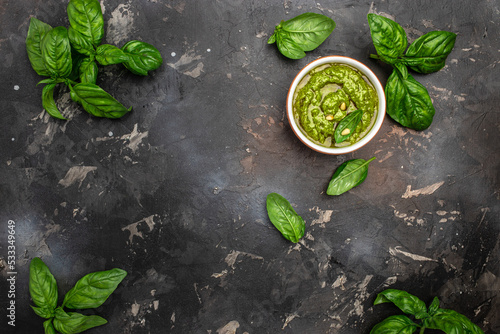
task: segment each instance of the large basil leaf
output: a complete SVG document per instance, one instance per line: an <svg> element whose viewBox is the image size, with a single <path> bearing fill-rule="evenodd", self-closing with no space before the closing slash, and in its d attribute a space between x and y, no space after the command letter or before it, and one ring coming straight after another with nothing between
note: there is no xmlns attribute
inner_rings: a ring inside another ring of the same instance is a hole
<svg viewBox="0 0 500 334"><path fill-rule="evenodd" d="M366 179L368 172L368 164L377 158L374 157L366 161L363 159L355 159L347 161L342 164L338 167L333 175L331 180L328 185L327 192L328 195L340 195L355 187L359 185Z"/></svg>
<svg viewBox="0 0 500 334"><path fill-rule="evenodd" d="M94 60L90 58L86 58L84 59L83 59L79 67L79 78L82 83L87 83L96 84L98 71L98 67Z"/></svg>
<svg viewBox="0 0 500 334"><path fill-rule="evenodd" d="M267 197L266 203L268 215L272 223L282 234L287 240L297 243L304 234L305 228L304 220L298 215L289 202L282 196L276 193L270 193Z"/></svg>
<svg viewBox="0 0 500 334"><path fill-rule="evenodd" d="M56 308L58 299L57 283L54 277L51 273L49 269L39 257L34 257L30 263L29 291L32 299L35 305L40 308L44 308L52 312Z"/></svg>
<svg viewBox="0 0 500 334"><path fill-rule="evenodd" d="M387 289L378 294L374 302L374 306L383 303L392 302L405 313L413 315L418 319L424 318L427 314L427 309L425 303L415 296L405 291L393 289Z"/></svg>
<svg viewBox="0 0 500 334"><path fill-rule="evenodd" d="M57 106L54 99L54 90L56 85L55 83L51 83L44 86L42 93L42 104L46 112L51 116L60 119L65 120L66 118L62 115L57 107Z"/></svg>
<svg viewBox="0 0 500 334"><path fill-rule="evenodd" d="M41 50L41 42L43 35L52 29L51 26L33 17L30 19L30 23L26 40L26 48L31 65L36 72L40 75L45 76L50 76L50 72L46 69Z"/></svg>
<svg viewBox="0 0 500 334"><path fill-rule="evenodd" d="M44 321L43 325L44 329L44 333L47 334L57 334L52 323L52 319L50 319L45 321Z"/></svg>
<svg viewBox="0 0 500 334"><path fill-rule="evenodd" d="M125 52L124 53L130 58L123 63L125 67L133 73L139 75L148 75L148 71L154 70L160 67L163 61L160 52L153 46L147 43L135 40L133 40L125 44L121 49Z"/></svg>
<svg viewBox="0 0 500 334"><path fill-rule="evenodd" d="M278 33L276 39L277 37L277 46L280 53L287 57L291 59L300 59L305 57L305 53L300 46L296 44L292 38L286 33Z"/></svg>
<svg viewBox="0 0 500 334"><path fill-rule="evenodd" d="M71 26L68 29L68 35L71 45L75 50L81 54L83 54L89 56L94 54L95 53L95 49L91 41L76 30Z"/></svg>
<svg viewBox="0 0 500 334"><path fill-rule="evenodd" d="M363 114L363 110L359 109L350 113L340 121L335 130L334 134L334 138L336 143L340 143L344 141L352 135L361 121Z"/></svg>
<svg viewBox="0 0 500 334"><path fill-rule="evenodd" d="M116 288L120 282L124 279L128 272L118 268L115 268L110 270L91 273L86 275L78 281L75 285L65 296L63 303L64 306L74 309L85 309L98 307L104 303L109 296Z"/></svg>
<svg viewBox="0 0 500 334"><path fill-rule="evenodd" d="M376 14L370 13L367 17L374 46L379 56L386 62L390 64L396 62L397 58L403 54L407 47L408 42L405 31L399 24L392 20Z"/></svg>
<svg viewBox="0 0 500 334"><path fill-rule="evenodd" d="M61 26L52 29L45 33L41 42L41 53L46 68L52 77L59 77L66 78L71 74L72 68L71 46L68 37L67 29Z"/></svg>
<svg viewBox="0 0 500 334"><path fill-rule="evenodd" d="M117 47L113 45L107 44L103 44L98 47L96 51L96 60L102 65L107 65L123 63L129 59L128 55L124 51Z"/></svg>
<svg viewBox="0 0 500 334"><path fill-rule="evenodd" d="M393 315L395 316L390 316L381 322L374 326L370 332L370 334L411 334L415 332L418 326L412 320L407 317L403 315Z"/></svg>
<svg viewBox="0 0 500 334"><path fill-rule="evenodd" d="M70 0L67 8L67 12L70 24L73 29L80 34L82 38L86 40L86 44L90 44L96 47L100 44L104 34L104 24L102 12L100 4L98 0Z"/></svg>
<svg viewBox="0 0 500 334"><path fill-rule="evenodd" d="M485 334L478 326L471 322L468 318L461 314L455 311L451 310L443 309L439 309L431 318L424 319L424 323L425 327L432 329L436 329L441 330L448 334Z"/></svg>
<svg viewBox="0 0 500 334"><path fill-rule="evenodd" d="M54 315L54 309L45 307L37 307L30 305L34 312L39 316L46 319L51 319Z"/></svg>
<svg viewBox="0 0 500 334"><path fill-rule="evenodd" d="M70 93L72 100L81 104L86 111L95 116L109 118L119 118L121 117L131 110L131 108L128 109L116 100L109 94L97 85L89 83L80 83L74 86L70 86Z"/></svg>
<svg viewBox="0 0 500 334"><path fill-rule="evenodd" d="M406 79L402 77L398 70L395 69L386 82L385 91L387 103L387 114L397 122L406 127L418 130L423 130L427 128L431 125L435 111L432 101L426 88L412 77L409 73Z"/></svg>
<svg viewBox="0 0 500 334"><path fill-rule="evenodd" d="M456 34L445 31L432 31L420 37L410 45L404 57L404 61L412 70L422 73L431 73L439 70L445 66L446 59L452 50L454 46L456 38Z"/></svg>
<svg viewBox="0 0 500 334"><path fill-rule="evenodd" d="M57 307L55 314L55 318L53 320L53 324L55 329L63 334L75 334L80 333L91 328L103 325L107 323L107 320L99 316L93 315L87 316L79 313L73 312L65 312L61 307Z"/></svg>

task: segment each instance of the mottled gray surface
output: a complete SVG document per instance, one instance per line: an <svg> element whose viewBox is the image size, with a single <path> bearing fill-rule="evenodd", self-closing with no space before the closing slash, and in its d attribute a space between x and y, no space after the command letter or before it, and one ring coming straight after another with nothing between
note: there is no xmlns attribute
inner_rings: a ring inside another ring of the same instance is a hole
<svg viewBox="0 0 500 334"><path fill-rule="evenodd" d="M42 110L40 78L31 68L24 48L30 16L53 25L67 25L66 1L17 0L0 2L0 66L1 70L0 185L1 333L42 333L42 322L29 307L28 270L30 259L41 256L57 279L61 297L85 273L119 267L130 273L116 291L95 313L107 318L110 323L88 333L208 333L227 334L256 333L368 333L372 326L395 311L391 306L371 307L377 293L388 287L408 290L428 303L438 295L443 305L466 315L490 334L500 332L500 259L499 104L500 2L495 0L403 1L162 1L102 0L106 30L105 42L119 46L135 38L157 46L165 63L148 77L137 77L118 65L99 69L99 84L133 111L120 120L97 119L82 111L64 90L57 93L59 106L70 121L53 120ZM379 13L400 22L411 41L430 30L450 30L459 36L443 70L429 75L414 75L429 91L437 113L430 128L420 133L401 127L387 117L374 141L352 154L331 157L311 151L293 135L285 115L285 99L290 82L303 66L317 57L335 54L349 56L367 64L385 84L391 68L368 57L374 50L366 19L368 13ZM301 60L287 60L266 42L277 22L307 11L322 13L334 19L338 26L324 44ZM297 246L286 241L268 221L264 200L271 191L286 196L306 222L306 235ZM377 157L364 184L337 198L324 194L332 173L345 159ZM17 292L16 328L7 327L7 220L16 221Z"/></svg>

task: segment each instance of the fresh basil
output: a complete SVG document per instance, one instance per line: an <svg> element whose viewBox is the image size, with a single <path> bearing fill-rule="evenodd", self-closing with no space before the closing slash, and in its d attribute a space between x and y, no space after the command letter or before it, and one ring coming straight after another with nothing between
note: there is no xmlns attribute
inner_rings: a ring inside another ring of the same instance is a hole
<svg viewBox="0 0 500 334"><path fill-rule="evenodd" d="M432 31L418 38L410 45L403 58L405 63L413 70L420 73L430 73L438 71L444 67L446 59L453 49L456 39L456 34L445 31Z"/></svg>
<svg viewBox="0 0 500 334"><path fill-rule="evenodd" d="M81 54L87 55L89 56L94 54L95 52L95 48L90 40L84 36L79 32L76 30L71 26L68 29L68 35L70 42L70 43L74 50L78 52Z"/></svg>
<svg viewBox="0 0 500 334"><path fill-rule="evenodd" d="M115 268L110 270L91 273L86 275L78 281L72 289L66 294L62 305L73 309L81 309L96 308L102 305L117 287L120 282L124 279L127 274L124 270Z"/></svg>
<svg viewBox="0 0 500 334"><path fill-rule="evenodd" d="M122 63L130 59L129 58L126 53L119 48L113 45L107 44L103 44L98 47L96 51L96 60L102 65L109 65Z"/></svg>
<svg viewBox="0 0 500 334"><path fill-rule="evenodd" d="M374 302L374 305L379 305L377 304L392 302L405 313L413 315L419 318L419 315L426 313L427 309L425 303L415 296L405 291L393 289L388 289L376 295L377 297Z"/></svg>
<svg viewBox="0 0 500 334"><path fill-rule="evenodd" d="M412 77L409 73L405 80L396 68L386 81L385 91L387 106L387 114L397 122L404 126L417 130L423 130L427 128L431 125L435 111L432 101L426 88Z"/></svg>
<svg viewBox="0 0 500 334"><path fill-rule="evenodd" d="M52 29L45 33L41 42L41 53L45 66L51 77L59 78L58 77L64 78L69 76L72 70L71 49L70 43L68 37L67 28L60 26Z"/></svg>
<svg viewBox="0 0 500 334"><path fill-rule="evenodd" d="M434 315L424 320L424 324L426 328L442 330L446 333L456 333L479 334L485 334L478 326L471 322L468 318L461 314L453 310L443 309L438 309Z"/></svg>
<svg viewBox="0 0 500 334"><path fill-rule="evenodd" d="M39 258L34 258L30 264L29 291L34 304L39 308L44 308L51 311L56 308L58 299L58 292L56 280L44 262Z"/></svg>
<svg viewBox="0 0 500 334"><path fill-rule="evenodd" d="M44 333L47 334L56 334L56 332L51 319L44 321L43 325L44 329Z"/></svg>
<svg viewBox="0 0 500 334"><path fill-rule="evenodd" d="M56 85L55 83L51 83L44 86L42 93L42 104L46 112L53 117L64 120L66 119L60 112L55 102L54 97L54 90Z"/></svg>
<svg viewBox="0 0 500 334"><path fill-rule="evenodd" d="M418 327L418 325L414 323L411 319L403 315L393 315L385 319L381 322L374 326L370 332L370 334L411 334L415 332Z"/></svg>
<svg viewBox="0 0 500 334"><path fill-rule="evenodd" d="M267 196L266 205L269 218L273 225L280 231L284 238L293 242L297 243L304 234L305 228L305 223L301 216L299 216L288 201L282 196L276 193L271 193Z"/></svg>
<svg viewBox="0 0 500 334"><path fill-rule="evenodd" d="M329 195L340 195L359 185L366 179L368 172L368 164L377 158L373 157L367 161L363 159L355 159L347 161L342 164L337 168L332 177L327 189L326 193Z"/></svg>
<svg viewBox="0 0 500 334"><path fill-rule="evenodd" d="M96 47L100 44L104 34L104 22L100 2L97 0L70 0L67 7L67 12L69 21L72 28L82 36L87 42L87 43Z"/></svg>
<svg viewBox="0 0 500 334"><path fill-rule="evenodd" d="M46 68L45 63L42 56L41 47L41 42L44 35L53 28L51 26L33 17L30 19L30 23L26 40L26 47L29 59L32 67L39 75L44 76L50 76L50 72Z"/></svg>
<svg viewBox="0 0 500 334"><path fill-rule="evenodd" d="M131 108L128 109L100 87L91 83L80 83L74 86L70 86L70 95L73 101L80 103L87 112L97 117L116 118L120 118L131 110Z"/></svg>
<svg viewBox="0 0 500 334"><path fill-rule="evenodd" d="M340 121L335 130L334 135L334 139L336 143L340 143L344 141L350 137L354 132L361 121L363 114L363 110L359 109L350 113Z"/></svg>
<svg viewBox="0 0 500 334"><path fill-rule="evenodd" d="M86 58L81 61L81 62L79 66L79 78L82 84L83 83L87 83L96 84L98 72L98 67L94 60L90 58Z"/></svg>
<svg viewBox="0 0 500 334"><path fill-rule="evenodd" d="M103 325L108 321L101 317L96 315L92 315L88 316L78 313L74 312L65 312L61 307L57 307L55 314L55 317L53 323L55 329L63 334L73 334L80 333L91 328Z"/></svg>
<svg viewBox="0 0 500 334"><path fill-rule="evenodd" d="M299 15L287 21L283 21L275 27L274 33L268 40L268 44L272 44L276 42L279 50L284 56L293 59L300 59L305 57L305 52L314 50L326 40L335 28L335 22L330 18L321 14L308 12Z"/></svg>
<svg viewBox="0 0 500 334"><path fill-rule="evenodd" d="M148 43L136 40L132 40L125 44L121 49L128 57L127 61L123 62L124 66L133 73L137 75L148 75L148 71L154 70L160 67L163 61L160 53L155 47Z"/></svg>
<svg viewBox="0 0 500 334"><path fill-rule="evenodd" d="M404 29L397 23L392 20L382 16L371 13L367 15L372 39L378 55L386 62L392 65L397 59L406 50L408 42Z"/></svg>

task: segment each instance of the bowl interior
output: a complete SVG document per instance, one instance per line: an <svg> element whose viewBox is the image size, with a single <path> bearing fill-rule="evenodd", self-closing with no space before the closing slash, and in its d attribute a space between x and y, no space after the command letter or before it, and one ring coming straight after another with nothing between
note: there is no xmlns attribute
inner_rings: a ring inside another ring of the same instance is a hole
<svg viewBox="0 0 500 334"><path fill-rule="evenodd" d="M287 116L292 129L297 137L306 145L316 151L327 154L343 154L355 151L369 142L376 134L379 130L385 117L386 109L386 103L384 90L380 82L374 73L366 66L357 60L343 56L327 56L315 60L304 67L293 80L288 92L287 101ZM356 69L366 76L375 89L378 97L378 108L375 121L372 127L366 135L354 144L342 147L328 147L322 146L310 140L302 131L297 123L293 114L293 101L296 89L303 78L314 68L331 63L344 64L348 65Z"/></svg>

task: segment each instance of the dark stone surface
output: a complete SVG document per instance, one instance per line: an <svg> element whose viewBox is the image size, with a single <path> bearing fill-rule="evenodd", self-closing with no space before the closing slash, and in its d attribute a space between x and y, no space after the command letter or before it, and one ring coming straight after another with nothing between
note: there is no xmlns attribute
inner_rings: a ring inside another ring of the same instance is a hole
<svg viewBox="0 0 500 334"><path fill-rule="evenodd" d="M30 259L37 256L44 260L58 281L60 298L86 273L118 267L130 273L104 305L85 314L97 314L109 320L108 325L93 329L91 333L368 333L373 325L397 311L388 305L372 307L376 294L386 288L404 289L428 303L437 295L443 306L467 315L487 333L500 333L499 104L500 3L496 1L222 1L102 1L106 32L105 43L121 46L129 40L138 39L155 45L163 54L164 64L147 77L135 76L119 65L100 67L98 83L126 106L133 106L133 111L119 120L97 119L72 102L64 89L56 92L57 102L69 122L52 119L42 110L40 78L31 68L24 46L30 16L55 26L67 26L66 1L17 0L0 2L0 66L1 70L0 185L1 333L42 333L42 320L31 311L28 284ZM410 41L431 30L449 30L459 35L443 71L414 77L426 86L437 110L432 126L423 132L410 131L387 118L375 139L357 152L341 156L324 156L307 148L293 135L285 115L285 100L289 84L300 69L317 57L336 54L350 56L368 65L385 84L391 68L368 57L374 50L366 19L368 12L386 15L404 26ZM337 28L324 44L301 60L286 60L267 40L277 23L307 11L322 13L336 20ZM264 200L270 191L284 195L306 221L306 236L296 245L285 240L268 220ZM334 170L347 159L376 157L365 183L340 197L329 197L324 192ZM8 220L16 222L16 327L7 326L8 230Z"/></svg>

